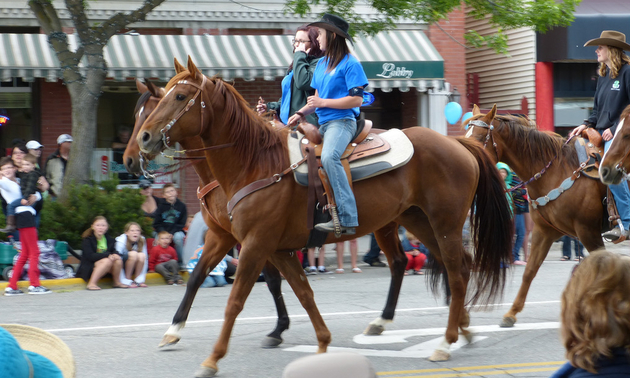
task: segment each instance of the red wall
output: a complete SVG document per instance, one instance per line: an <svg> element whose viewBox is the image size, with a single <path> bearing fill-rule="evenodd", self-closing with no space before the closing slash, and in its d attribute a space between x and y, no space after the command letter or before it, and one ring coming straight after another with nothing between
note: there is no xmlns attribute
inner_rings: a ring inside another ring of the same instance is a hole
<svg viewBox="0 0 630 378"><path fill-rule="evenodd" d="M464 113L468 111L468 104L465 96L466 88L466 68L464 40L465 26L465 14L462 8L450 13L448 19L439 22L439 27L435 25L431 25L426 33L444 60L445 81L451 83L451 90L456 87L461 96L460 102ZM457 123L456 125L448 125L448 135L462 135L464 132Z"/></svg>

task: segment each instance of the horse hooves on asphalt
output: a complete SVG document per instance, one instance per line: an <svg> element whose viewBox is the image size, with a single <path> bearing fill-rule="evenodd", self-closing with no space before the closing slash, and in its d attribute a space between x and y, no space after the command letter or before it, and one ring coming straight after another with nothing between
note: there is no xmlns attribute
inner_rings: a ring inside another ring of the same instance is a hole
<svg viewBox="0 0 630 378"><path fill-rule="evenodd" d="M269 336L267 336L262 340L261 344L261 348L271 348L279 346L283 341L283 339Z"/></svg>
<svg viewBox="0 0 630 378"><path fill-rule="evenodd" d="M506 328L513 327L516 322L516 319L513 317L504 317L498 326Z"/></svg>
<svg viewBox="0 0 630 378"><path fill-rule="evenodd" d="M384 326L380 325L371 324L365 329L364 334L367 335L381 335L384 330L385 330Z"/></svg>
<svg viewBox="0 0 630 378"><path fill-rule="evenodd" d="M158 346L159 348L169 345L173 345L179 342L181 338L171 335L164 335L164 336L162 340Z"/></svg>
<svg viewBox="0 0 630 378"><path fill-rule="evenodd" d="M218 371L217 369L203 366L201 366L195 373L195 378L207 378L214 377Z"/></svg>
<svg viewBox="0 0 630 378"><path fill-rule="evenodd" d="M450 359L450 353L447 352L443 350L435 350L431 356L429 358L430 361L437 362L442 361L446 361Z"/></svg>

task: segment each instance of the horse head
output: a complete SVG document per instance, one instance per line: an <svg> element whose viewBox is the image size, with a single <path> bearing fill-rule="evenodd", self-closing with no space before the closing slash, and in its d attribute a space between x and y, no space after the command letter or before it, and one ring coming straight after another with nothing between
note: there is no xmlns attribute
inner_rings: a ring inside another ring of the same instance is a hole
<svg viewBox="0 0 630 378"><path fill-rule="evenodd" d="M607 185L614 184L618 184L627 177L628 171L630 171L630 160L627 159L630 154L630 104L622 113L621 117L611 144L609 148L605 153L599 168L599 173L601 181Z"/></svg>
<svg viewBox="0 0 630 378"><path fill-rule="evenodd" d="M136 80L136 85L138 90L141 95L138 101L134 112L135 116L135 121L133 131L123 156L123 162L128 172L138 175L141 173L141 160L147 161L153 158L153 156L148 156L140 151L137 141L137 135L142 125L147 118L153 111L165 93L164 89L156 86L147 79L144 84L140 80Z"/></svg>
<svg viewBox="0 0 630 378"><path fill-rule="evenodd" d="M205 122L211 122L212 112L208 98L208 94L216 84L215 80L206 78L195 65L189 56L186 69L175 58L174 62L176 74L167 84L165 88L166 92L162 99L141 127L136 137L137 142L141 151L146 154L155 155L183 140L202 134Z"/></svg>
<svg viewBox="0 0 630 378"><path fill-rule="evenodd" d="M467 120L466 126L467 128L466 138L472 138L477 140L484 144L484 147L495 162L500 161L501 157L499 150L501 150L494 138L495 131L495 127L494 123L497 111L497 107L495 103L491 110L486 114L481 113L480 108L475 104L472 110L473 116Z"/></svg>

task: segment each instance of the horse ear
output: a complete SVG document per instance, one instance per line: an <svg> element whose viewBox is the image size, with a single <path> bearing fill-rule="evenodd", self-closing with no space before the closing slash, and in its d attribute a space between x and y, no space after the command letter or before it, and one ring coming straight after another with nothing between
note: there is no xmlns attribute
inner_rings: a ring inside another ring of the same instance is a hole
<svg viewBox="0 0 630 378"><path fill-rule="evenodd" d="M186 70L184 66L180 64L176 57L175 59L174 57L174 65L176 73L180 73Z"/></svg>
<svg viewBox="0 0 630 378"><path fill-rule="evenodd" d="M474 104L473 107L472 111L473 115L476 115L481 114L480 108L476 105L478 104Z"/></svg>
<svg viewBox="0 0 630 378"><path fill-rule="evenodd" d="M486 114L482 119L485 123L489 125L494 119L496 115L497 109L497 107L495 103L489 113Z"/></svg>
<svg viewBox="0 0 630 378"><path fill-rule="evenodd" d="M138 79L136 79L136 85L138 92L142 94L143 93L147 92L148 90L147 86Z"/></svg>
<svg viewBox="0 0 630 378"><path fill-rule="evenodd" d="M146 86L149 92L155 97L160 97L159 94L159 89L151 82L147 79L145 79L146 83Z"/></svg>
<svg viewBox="0 0 630 378"><path fill-rule="evenodd" d="M194 63L193 63L192 59L189 54L188 56L188 60L187 64L188 70L190 74L192 79L196 79L196 75L199 73L201 73Z"/></svg>

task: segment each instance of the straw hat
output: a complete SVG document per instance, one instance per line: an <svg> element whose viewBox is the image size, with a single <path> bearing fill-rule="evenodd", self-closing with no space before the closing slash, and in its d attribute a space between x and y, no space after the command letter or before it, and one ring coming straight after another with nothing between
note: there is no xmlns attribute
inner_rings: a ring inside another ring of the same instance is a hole
<svg viewBox="0 0 630 378"><path fill-rule="evenodd" d="M311 23L307 25L310 26L320 27L327 30L337 34L345 38L352 43L354 42L348 32L349 30L349 25L347 21L340 17L336 15L330 14L323 14L321 21Z"/></svg>
<svg viewBox="0 0 630 378"><path fill-rule="evenodd" d="M600 38L592 39L586 42L583 46L593 46L604 45L611 46L619 48L623 50L630 51L630 44L626 43L626 37L623 33L616 31L606 30L601 32Z"/></svg>
<svg viewBox="0 0 630 378"><path fill-rule="evenodd" d="M74 378L76 372L74 359L71 351L67 345L58 337L41 329L24 325L10 324L0 324L0 352L5 357L12 356L5 361L0 363L0 376L5 377L21 378L20 373L26 372L25 377L37 376L39 371L40 376L59 376L54 374L57 367L64 378ZM56 366L51 366L50 361Z"/></svg>

